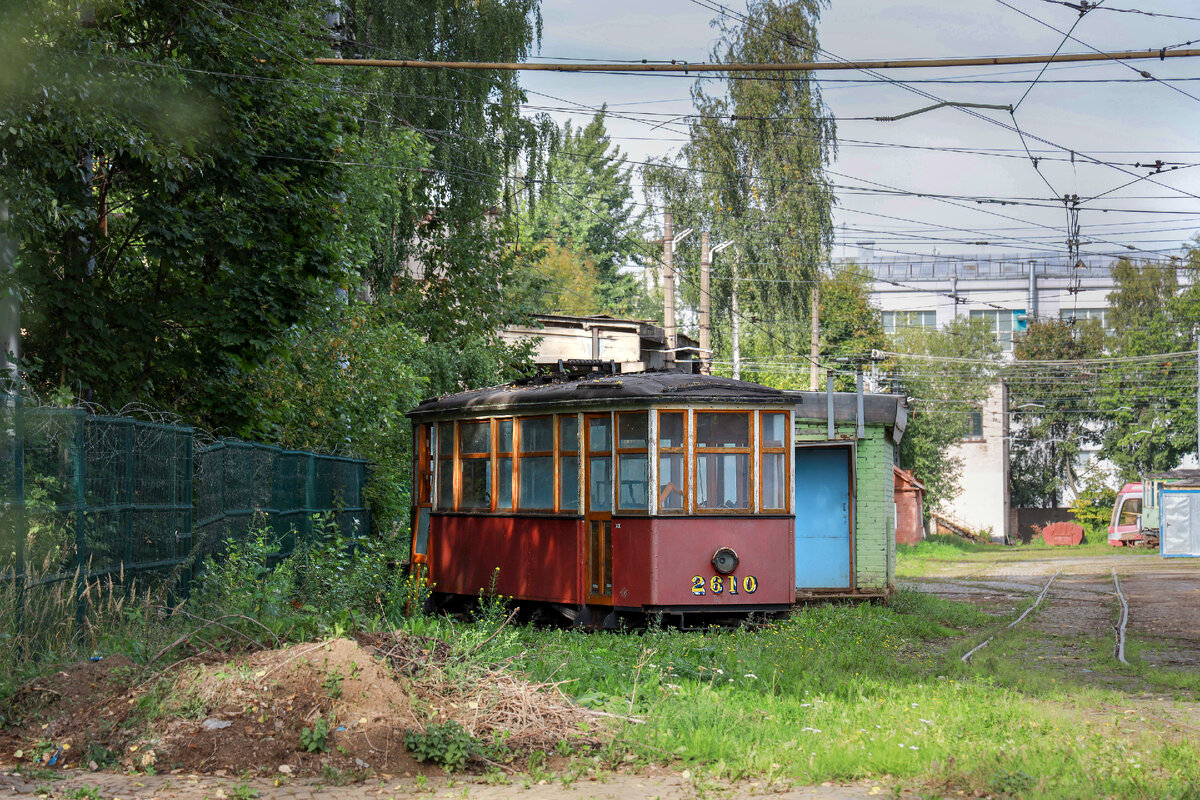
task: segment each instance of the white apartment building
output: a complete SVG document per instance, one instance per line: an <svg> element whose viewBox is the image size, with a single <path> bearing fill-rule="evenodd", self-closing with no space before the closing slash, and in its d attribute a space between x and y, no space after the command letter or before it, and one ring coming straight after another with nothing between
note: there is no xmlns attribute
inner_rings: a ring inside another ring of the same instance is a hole
<svg viewBox="0 0 1200 800"><path fill-rule="evenodd" d="M852 260L874 278L873 303L882 310L884 329L891 334L903 328L939 329L961 316L988 319L1002 348L1011 354L1014 334L1024 330L1031 319L1099 319L1104 325L1108 306L1107 295L1114 289L1110 268L1114 258L1085 256L1073 264L1061 255L1041 253L974 258L942 256L922 257L878 257L868 249ZM1008 481L1008 451L1001 389L997 385L980 411L971 414L971 435L959 444L954 454L963 460L960 492L945 512L976 531L989 531L995 540L1004 539L1009 522Z"/></svg>

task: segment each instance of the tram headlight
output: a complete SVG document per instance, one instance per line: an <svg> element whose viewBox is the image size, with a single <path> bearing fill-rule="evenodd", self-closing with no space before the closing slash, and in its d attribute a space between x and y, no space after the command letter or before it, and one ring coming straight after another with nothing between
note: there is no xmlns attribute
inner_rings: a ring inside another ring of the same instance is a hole
<svg viewBox="0 0 1200 800"><path fill-rule="evenodd" d="M728 547L721 547L715 553L711 560L712 565L717 572L723 575L727 575L733 573L739 565L739 557L733 549Z"/></svg>

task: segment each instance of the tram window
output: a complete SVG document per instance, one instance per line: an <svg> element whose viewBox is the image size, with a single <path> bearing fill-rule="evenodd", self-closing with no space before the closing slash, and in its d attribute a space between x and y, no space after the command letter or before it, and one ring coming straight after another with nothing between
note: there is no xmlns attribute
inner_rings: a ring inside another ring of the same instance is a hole
<svg viewBox="0 0 1200 800"><path fill-rule="evenodd" d="M685 412L677 412L659 411L658 420L658 436L660 449L675 448L681 448L685 447L684 436Z"/></svg>
<svg viewBox="0 0 1200 800"><path fill-rule="evenodd" d="M437 442L438 446L437 505L438 510L454 510L454 422L443 422L438 424Z"/></svg>
<svg viewBox="0 0 1200 800"><path fill-rule="evenodd" d="M518 437L519 460L517 468L519 489L518 494L518 508L530 510L554 510L554 438L553 417L520 418Z"/></svg>
<svg viewBox="0 0 1200 800"><path fill-rule="evenodd" d="M460 487L461 495L459 508L464 509L478 509L491 510L491 470L490 459L480 458L473 459L463 458L460 462Z"/></svg>
<svg viewBox="0 0 1200 800"><path fill-rule="evenodd" d="M589 507L591 511L602 512L611 511L612 479L612 461L611 456L598 457L594 456L589 459Z"/></svg>
<svg viewBox="0 0 1200 800"><path fill-rule="evenodd" d="M763 453L761 465L762 497L761 505L764 510L780 510L785 508L785 462L784 455L779 453Z"/></svg>
<svg viewBox="0 0 1200 800"><path fill-rule="evenodd" d="M789 497L787 476L788 462L786 454L788 415L782 412L761 412L760 463L761 488L760 509L764 511L786 511Z"/></svg>
<svg viewBox="0 0 1200 800"><path fill-rule="evenodd" d="M742 448L750 446L750 421L748 413L710 412L697 412L696 417L696 445L701 448Z"/></svg>
<svg viewBox="0 0 1200 800"><path fill-rule="evenodd" d="M646 449L648 436L648 412L623 412L618 414L618 449Z"/></svg>
<svg viewBox="0 0 1200 800"><path fill-rule="evenodd" d="M525 418L519 420L520 430L519 448L521 453L545 452L553 450L553 417L539 417L537 418Z"/></svg>
<svg viewBox="0 0 1200 800"><path fill-rule="evenodd" d="M787 413L765 412L762 415L762 444L764 448L782 448L786 445L787 437Z"/></svg>
<svg viewBox="0 0 1200 800"><path fill-rule="evenodd" d="M491 425L489 420L481 422L466 422L460 423L460 455L490 455L491 443Z"/></svg>
<svg viewBox="0 0 1200 800"><path fill-rule="evenodd" d="M579 436L578 417L574 414L559 416L559 511L577 512L579 508Z"/></svg>
<svg viewBox="0 0 1200 800"><path fill-rule="evenodd" d="M502 419L497 421L497 455L496 492L497 500L496 511L512 511L513 504L513 419Z"/></svg>
<svg viewBox="0 0 1200 800"><path fill-rule="evenodd" d="M1142 498L1129 498L1125 502L1121 507L1117 525L1124 526L1135 525L1139 522L1137 518L1142 512Z"/></svg>
<svg viewBox="0 0 1200 800"><path fill-rule="evenodd" d="M697 507L706 510L748 510L750 494L749 453L699 453L697 457Z"/></svg>
<svg viewBox="0 0 1200 800"><path fill-rule="evenodd" d="M618 464L617 509L624 511L648 511L649 472L648 447L648 411L622 412L617 414L617 442Z"/></svg>
<svg viewBox="0 0 1200 800"><path fill-rule="evenodd" d="M696 412L696 508L705 511L745 511L750 509L752 492L750 464L752 454L750 412Z"/></svg>
<svg viewBox="0 0 1200 800"><path fill-rule="evenodd" d="M657 505L659 513L678 513L686 510L686 413L679 411L659 411L658 416L658 441L659 445L658 468Z"/></svg>
<svg viewBox="0 0 1200 800"><path fill-rule="evenodd" d="M601 417L587 417L588 485L588 509L592 512L608 512L612 510L613 464L611 452L612 438L612 427L611 418L606 415Z"/></svg>

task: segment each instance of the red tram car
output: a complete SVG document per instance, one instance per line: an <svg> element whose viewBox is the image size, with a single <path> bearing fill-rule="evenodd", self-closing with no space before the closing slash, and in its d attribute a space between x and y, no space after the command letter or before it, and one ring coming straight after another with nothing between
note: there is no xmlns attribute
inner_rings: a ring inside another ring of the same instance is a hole
<svg viewBox="0 0 1200 800"><path fill-rule="evenodd" d="M426 571L437 600L475 596L495 580L495 590L522 603L555 610L579 626L613 625L621 616L659 613L688 622L715 621L716 617L786 611L794 596L794 535L791 482L794 397L759 384L669 371L533 380L426 400L409 413L414 422L414 565Z"/></svg>

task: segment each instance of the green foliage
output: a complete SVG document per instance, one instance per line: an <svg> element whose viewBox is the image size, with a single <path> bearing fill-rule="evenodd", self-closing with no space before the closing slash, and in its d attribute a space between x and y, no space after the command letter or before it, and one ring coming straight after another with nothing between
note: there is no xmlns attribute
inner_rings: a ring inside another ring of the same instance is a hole
<svg viewBox="0 0 1200 800"><path fill-rule="evenodd" d="M530 170L527 204L520 221L521 239L534 253L543 241L550 244L545 255L533 267L548 281L542 303L547 310L560 310L566 313L605 313L636 316L646 310L639 281L632 275L618 272L618 267L646 260L639 233L646 211L639 212L633 202L633 168L622 166L627 156L609 140L605 125L606 110L601 109L587 125L576 129L569 121L549 140L545 162ZM571 280L565 266L573 260L580 278Z"/></svg>
<svg viewBox="0 0 1200 800"><path fill-rule="evenodd" d="M429 723L423 732L407 731L404 737L404 744L418 762L431 761L441 765L449 772L457 771L463 768L470 757L479 750L477 741L454 720L448 720L443 723Z"/></svg>
<svg viewBox="0 0 1200 800"><path fill-rule="evenodd" d="M738 269L736 288L744 323L742 350L746 360L768 360L807 351L809 290L827 256L832 239L831 211L834 194L823 172L835 152L835 127L815 80L801 73L759 73L753 81L697 82L691 93L698 116L689 124L689 139L677 160L663 160L643 171L649 200L675 214L676 231L687 227L712 231L715 243L731 239L735 244L713 261L714 347L728 353L733 270ZM709 61L771 63L814 59L818 54L818 19L824 0L750 0L743 15L719 17L712 23L719 33ZM698 292L698 235L683 241L675 265L685 273L681 285L686 301L695 305Z"/></svg>
<svg viewBox="0 0 1200 800"><path fill-rule="evenodd" d="M1126 479L1136 479L1147 473L1166 471L1177 467L1184 455L1195 451L1196 416L1194 366L1186 361L1135 364L1105 377L1095 401L1111 424L1099 456L1115 464ZM1142 266L1123 258L1114 265L1112 273L1116 289L1108 296L1110 336L1108 343L1112 356L1129 357L1194 349L1200 318L1200 287L1195 279L1200 273L1200 248L1190 247L1186 266L1188 283L1181 286L1175 270L1152 265Z"/></svg>
<svg viewBox="0 0 1200 800"><path fill-rule="evenodd" d="M957 494L962 460L951 455L950 450L968 434L969 412L981 409L994 385L1000 359L1000 348L988 321L959 317L939 331L908 329L899 331L894 339L897 351L925 356L929 360L905 359L897 371L901 386L910 400L911 417L899 447L900 465L914 473L927 487L925 510L932 511ZM983 363L947 361L956 358L976 360Z"/></svg>
<svg viewBox="0 0 1200 800"><path fill-rule="evenodd" d="M60 387L115 408L132 400L186 412L212 426L239 424L254 414L253 398L228 389L237 376L271 353L277 335L303 319L311 305L343 282L366 249L360 227L346 222L346 202L355 192L355 172L338 165L359 99L352 92L323 90L306 61L329 50L315 30L323 30L326 4L315 0L273 0L215 6L112 0L80 11L61 2L26 4L13 22L30 38L12 90L0 96L0 181L14 214L11 229L18 241L25 349L35 386L47 391ZM257 80L245 80L236 65L254 64Z"/></svg>
<svg viewBox="0 0 1200 800"><path fill-rule="evenodd" d="M332 727L330 722L323 715L317 715L310 727L304 727L300 732L300 743L304 750L310 753L329 751L329 739Z"/></svg>
<svg viewBox="0 0 1200 800"><path fill-rule="evenodd" d="M1095 474L1085 479L1070 507L1074 520L1085 528L1087 539L1094 541L1107 541L1107 528L1111 519L1117 491L1109 485L1102 475Z"/></svg>
<svg viewBox="0 0 1200 800"><path fill-rule="evenodd" d="M1101 443L1104 432L1103 421L1096 415L1079 413L1091 405L1091 397L1080 397L1080 380L1047 378L1045 373L1033 373L1028 366L1023 366L1008 378L1009 395L1008 404L1011 416L1010 474L1012 505L1020 507L1057 507L1065 491L1078 492L1079 477L1076 467L1081 451ZM1014 358L1023 361L1067 361L1102 357L1104 347L1104 334L1097 320L1074 322L1052 319L1032 322L1014 341Z"/></svg>

